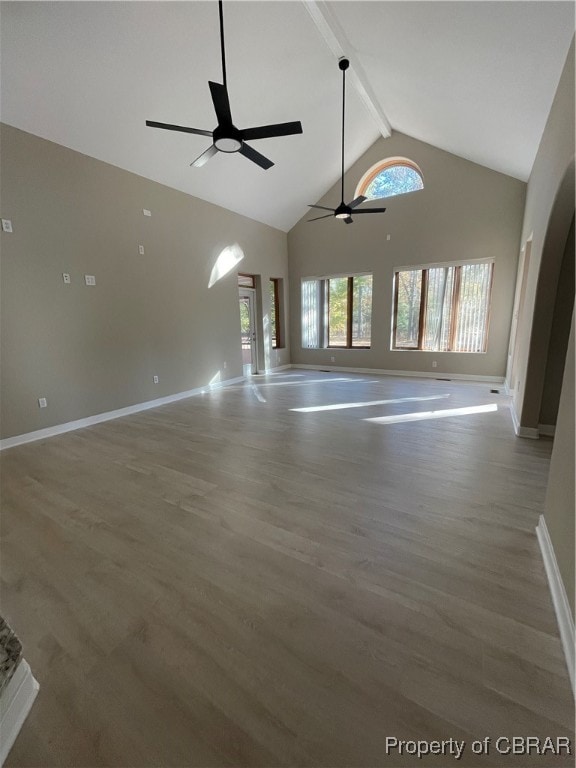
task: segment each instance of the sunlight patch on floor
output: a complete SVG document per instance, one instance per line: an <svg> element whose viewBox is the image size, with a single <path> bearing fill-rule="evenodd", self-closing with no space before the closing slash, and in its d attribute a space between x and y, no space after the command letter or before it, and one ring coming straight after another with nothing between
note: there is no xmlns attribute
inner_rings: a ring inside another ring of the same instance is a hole
<svg viewBox="0 0 576 768"><path fill-rule="evenodd" d="M254 395L258 401L262 403L266 403L267 401L266 400L261 393L259 389L255 384L251 384L250 387Z"/></svg>
<svg viewBox="0 0 576 768"><path fill-rule="evenodd" d="M436 400L450 397L449 394L438 395L419 397L410 397L384 400L349 403L341 403L328 405L297 408L290 409L291 411L304 413L330 411L349 409L391 404L407 402Z"/></svg>
<svg viewBox="0 0 576 768"><path fill-rule="evenodd" d="M294 382L290 381L284 382L267 382L263 381L259 382L259 386L307 386L310 384L318 383L327 384L339 382L375 383L366 381L349 378L335 378L333 379L317 379L307 380L303 382Z"/></svg>
<svg viewBox="0 0 576 768"><path fill-rule="evenodd" d="M397 423L435 419L497 411L498 407L496 403L491 404L451 409L447 409L439 411L417 412L364 419L364 421L381 424Z"/></svg>

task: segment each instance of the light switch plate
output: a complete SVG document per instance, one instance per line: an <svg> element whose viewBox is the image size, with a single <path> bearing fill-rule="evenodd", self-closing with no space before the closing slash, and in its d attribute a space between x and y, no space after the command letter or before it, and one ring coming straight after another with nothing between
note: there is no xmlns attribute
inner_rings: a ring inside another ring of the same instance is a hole
<svg viewBox="0 0 576 768"><path fill-rule="evenodd" d="M11 233L13 232L11 220L6 219L2 219L2 230L7 233Z"/></svg>
<svg viewBox="0 0 576 768"><path fill-rule="evenodd" d="M66 284L70 284L71 282L71 277L69 273L62 273L63 282Z"/></svg>
<svg viewBox="0 0 576 768"><path fill-rule="evenodd" d="M91 275L85 275L85 284L88 286L92 286L96 285L96 280L95 276Z"/></svg>
<svg viewBox="0 0 576 768"><path fill-rule="evenodd" d="M143 209L143 212L144 216L150 217L152 215L150 210L146 209Z"/></svg>
<svg viewBox="0 0 576 768"><path fill-rule="evenodd" d="M139 245L138 248L140 256L145 254L145 250L143 245Z"/></svg>
<svg viewBox="0 0 576 768"><path fill-rule="evenodd" d="M38 404L39 408L46 408L47 406L47 399L43 397L42 397L38 399Z"/></svg>

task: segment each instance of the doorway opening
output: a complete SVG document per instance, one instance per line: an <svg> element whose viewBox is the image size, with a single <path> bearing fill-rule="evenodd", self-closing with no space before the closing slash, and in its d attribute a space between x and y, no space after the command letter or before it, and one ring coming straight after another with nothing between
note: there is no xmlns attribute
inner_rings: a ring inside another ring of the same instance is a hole
<svg viewBox="0 0 576 768"><path fill-rule="evenodd" d="M518 384L515 402L521 404L518 414L520 427L533 431L538 437L542 425L542 434L554 434L563 376L574 298L574 235L573 231L574 209L574 159L569 164L560 182L546 226L537 278L530 333L526 340L526 361L522 367L524 382Z"/></svg>
<svg viewBox="0 0 576 768"><path fill-rule="evenodd" d="M254 276L239 274L239 299L240 319L241 345L243 372L243 376L250 376L257 373L258 368L257 351L256 297L255 280Z"/></svg>

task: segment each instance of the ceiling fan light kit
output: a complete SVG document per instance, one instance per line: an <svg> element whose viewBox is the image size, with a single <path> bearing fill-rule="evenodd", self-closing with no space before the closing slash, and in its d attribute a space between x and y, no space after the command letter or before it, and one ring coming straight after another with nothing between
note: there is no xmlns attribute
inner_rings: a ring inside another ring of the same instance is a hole
<svg viewBox="0 0 576 768"><path fill-rule="evenodd" d="M233 124L231 113L227 84L224 36L223 9L222 0L219 1L220 32L223 84L209 81L209 85L213 103L218 122L217 128L211 131L146 120L146 126L151 127L212 137L213 144L191 163L191 167L201 167L214 155L218 152L228 154L239 153L265 170L269 169L274 163L246 143L246 140L253 140L299 134L303 133L300 121L261 126L240 130Z"/></svg>
<svg viewBox="0 0 576 768"><path fill-rule="evenodd" d="M234 125L231 113L227 83L224 35L223 2L219 0L220 35L223 84L208 81L214 108L218 122L216 128L212 131L147 120L145 124L149 127L212 137L212 144L189 165L198 169L219 152L226 154L239 153L263 169L268 170L274 163L249 145L245 141L298 134L303 133L300 121L260 126L241 130ZM352 213L357 214L380 213L385 212L386 208L375 208L356 210L367 198L361 195L346 205L344 201L344 172L346 71L349 67L349 60L342 56L337 63L342 74L342 131L341 154L341 201L337 208L330 208L319 205L309 205L313 208L330 212L307 221L315 221L331 217L341 220L348 224L353 223Z"/></svg>
<svg viewBox="0 0 576 768"><path fill-rule="evenodd" d="M308 207L327 211L331 212L308 220L308 222L334 217L343 221L347 224L353 223L352 213L357 214L380 213L385 212L386 208L372 208L361 210L354 210L368 198L361 196L356 198L347 205L344 201L344 150L345 128L345 73L349 66L349 60L344 57L339 59L338 65L342 73L343 82L342 87L342 130L341 153L341 201L337 208L334 209L319 205L311 205Z"/></svg>

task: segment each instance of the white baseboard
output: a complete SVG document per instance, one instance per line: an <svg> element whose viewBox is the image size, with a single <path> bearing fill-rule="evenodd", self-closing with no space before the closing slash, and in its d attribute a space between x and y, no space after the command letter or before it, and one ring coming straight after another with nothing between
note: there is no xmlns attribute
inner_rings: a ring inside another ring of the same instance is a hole
<svg viewBox="0 0 576 768"><path fill-rule="evenodd" d="M119 418L188 398L200 394L244 381L244 376L231 379L210 383L205 386L148 401L112 411L94 415L89 417L65 423L0 440L0 451L20 445L91 426L103 422Z"/></svg>
<svg viewBox="0 0 576 768"><path fill-rule="evenodd" d="M510 410L513 423L514 429L515 434L520 437L532 439L539 439L540 434L538 428L534 428L526 427L520 425L518 417L513 402L510 402Z"/></svg>
<svg viewBox="0 0 576 768"><path fill-rule="evenodd" d="M538 424L538 431L540 435L549 436L555 436L555 431L556 425L552 425Z"/></svg>
<svg viewBox="0 0 576 768"><path fill-rule="evenodd" d="M549 534L544 516L541 514L536 531L543 559L555 611L573 693L576 698L575 679L575 627L573 618L563 582L560 573L552 543Z"/></svg>
<svg viewBox="0 0 576 768"><path fill-rule="evenodd" d="M323 365L292 364L290 368L322 371L327 369L337 372L360 373L365 374L423 378L460 380L465 381L495 383L500 384L504 384L504 377L462 374L439 372L394 370L367 368L361 368L345 366L336 366L330 363Z"/></svg>
<svg viewBox="0 0 576 768"><path fill-rule="evenodd" d="M283 365L267 368L263 373L266 374L276 373L285 370L292 368L292 364L285 364Z"/></svg>
<svg viewBox="0 0 576 768"><path fill-rule="evenodd" d="M27 662L22 658L13 676L0 697L0 732L2 736L0 740L0 767L2 766L34 702L39 690L39 685L33 676Z"/></svg>

